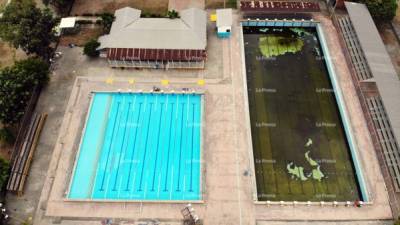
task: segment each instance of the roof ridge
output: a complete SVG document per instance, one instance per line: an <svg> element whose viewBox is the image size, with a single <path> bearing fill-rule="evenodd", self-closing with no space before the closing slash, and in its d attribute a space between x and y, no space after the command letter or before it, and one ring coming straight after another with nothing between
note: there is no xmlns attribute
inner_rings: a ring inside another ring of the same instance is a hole
<svg viewBox="0 0 400 225"><path fill-rule="evenodd" d="M185 24L188 28L193 29L192 26L189 25L185 20L181 18L180 20Z"/></svg>
<svg viewBox="0 0 400 225"><path fill-rule="evenodd" d="M123 26L123 28L126 28L140 19L142 17L138 17L140 18L137 18Z"/></svg>
<svg viewBox="0 0 400 225"><path fill-rule="evenodd" d="M188 8L182 11L183 13L187 16L181 16L181 19L186 26L190 29L198 41L203 44L202 37L199 36L197 30L196 32L196 28L192 26L196 23L194 22L196 22L194 17L196 12L188 14L186 14L183 12L188 11L194 11L198 10L198 8L192 7L190 8ZM189 24L185 19L182 18L186 18L189 14L190 18L187 18L192 20L191 22L193 23Z"/></svg>
<svg viewBox="0 0 400 225"><path fill-rule="evenodd" d="M203 13L199 14L196 10L190 10L183 13L181 17L176 19L162 18L142 18L137 12L127 9L121 11L116 16L122 18L117 23L118 19L114 22L110 34L106 37L100 38L101 46L103 48L130 48L139 47L144 48L149 47L160 48L183 49L203 49L207 46L206 39L205 28L206 18ZM130 13L134 13L135 17Z"/></svg>

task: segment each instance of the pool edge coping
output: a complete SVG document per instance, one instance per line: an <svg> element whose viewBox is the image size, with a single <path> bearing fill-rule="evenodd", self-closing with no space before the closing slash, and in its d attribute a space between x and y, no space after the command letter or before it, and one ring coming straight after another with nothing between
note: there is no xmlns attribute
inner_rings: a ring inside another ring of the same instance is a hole
<svg viewBox="0 0 400 225"><path fill-rule="evenodd" d="M369 202L368 189L367 190L364 174L361 168L362 168L359 158L359 150L355 143L356 141L354 137L351 123L348 118L350 118L347 107L343 98L342 90L337 80L337 76L333 62L332 62L330 53L326 43L324 32L319 22L316 27L317 32L321 40L320 41L321 46L328 71L329 77L330 75L332 85L334 89L335 96L341 117L350 150L351 157L359 187L362 201Z"/></svg>
<svg viewBox="0 0 400 225"><path fill-rule="evenodd" d="M88 121L90 114L93 102L93 94L91 91L89 95L90 101L87 111L86 109L85 111L86 115L85 116L85 120L83 128L80 132L80 140L78 145L78 149L74 157L74 162L71 173L69 175L69 179L67 189L65 193L65 196L69 196L70 194L74 178L75 178L75 174L78 162L78 158L80 157L81 147L86 132Z"/></svg>
<svg viewBox="0 0 400 225"><path fill-rule="evenodd" d="M203 204L207 202L203 200L126 200L120 199L122 200L115 199L117 200L105 199L104 200L98 199L73 199L63 198L62 200L63 202L76 203L83 203L81 202L90 203L154 203L173 204L186 204L190 203L197 204Z"/></svg>
<svg viewBox="0 0 400 225"><path fill-rule="evenodd" d="M248 94L247 79L247 75L245 59L245 51L243 31L243 26L241 22L240 25L240 36L241 54L242 68L244 95L245 114L247 125L247 129L248 133L247 137L248 149L249 158L251 170L253 174L251 179L252 183L253 194L253 201L256 202L258 201L258 197L257 183L255 173L255 166L254 155L252 139L251 124L250 114L249 99Z"/></svg>
<svg viewBox="0 0 400 225"><path fill-rule="evenodd" d="M81 131L79 145L74 157L74 161L71 173L70 172L69 176L67 188L61 201L68 202L118 202L122 203L127 202L136 202L169 203L204 203L204 194L202 185L204 184L205 175L202 170L203 152L203 133L204 111L204 101L205 91L203 90L192 89L192 91L171 92L157 91L152 91L130 90L124 91L120 90L114 91L99 91L93 90L89 92L89 96L90 100L87 110L83 110L86 112L84 125ZM199 166L200 164L199 172L200 170L199 189L199 196L202 198L198 200L162 200L154 199L156 200L133 199L89 199L74 199L68 198L70 193L74 178L77 165L81 150L83 140L86 133L86 129L91 111L95 93L123 94L158 94L171 95L175 94L180 95L182 94L187 95L191 95L191 94L200 96L200 101L201 113L200 118L201 122L200 135L200 161Z"/></svg>

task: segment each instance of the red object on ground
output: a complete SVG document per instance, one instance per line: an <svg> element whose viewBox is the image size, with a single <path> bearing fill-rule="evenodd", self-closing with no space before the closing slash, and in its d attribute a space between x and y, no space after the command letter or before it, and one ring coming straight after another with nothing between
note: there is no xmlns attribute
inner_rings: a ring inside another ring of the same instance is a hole
<svg viewBox="0 0 400 225"><path fill-rule="evenodd" d="M357 201L354 201L354 206L357 207L361 207L361 204L359 200L355 200Z"/></svg>

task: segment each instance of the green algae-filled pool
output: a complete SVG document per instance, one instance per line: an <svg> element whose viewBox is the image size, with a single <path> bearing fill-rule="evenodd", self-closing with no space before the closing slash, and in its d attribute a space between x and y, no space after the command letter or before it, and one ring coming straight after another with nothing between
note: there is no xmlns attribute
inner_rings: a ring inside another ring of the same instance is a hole
<svg viewBox="0 0 400 225"><path fill-rule="evenodd" d="M69 199L78 200L143 200L160 201L171 200L175 201L190 200L201 200L200 181L200 158L202 95L198 94L122 93L94 93L75 168L68 196Z"/></svg>
<svg viewBox="0 0 400 225"><path fill-rule="evenodd" d="M263 201L353 201L361 198L348 143L332 85L324 59L316 28L270 27L258 27L244 26L243 30L247 81L252 140L258 200Z"/></svg>

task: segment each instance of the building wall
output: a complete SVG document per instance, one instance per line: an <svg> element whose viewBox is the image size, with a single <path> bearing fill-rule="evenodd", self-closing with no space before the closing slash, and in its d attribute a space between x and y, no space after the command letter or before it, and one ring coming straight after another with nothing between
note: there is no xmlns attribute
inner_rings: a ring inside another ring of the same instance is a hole
<svg viewBox="0 0 400 225"><path fill-rule="evenodd" d="M204 69L205 65L205 61L204 60L200 61L140 61L132 60L134 61L128 60L108 60L109 64L110 67L117 68L138 68L159 69Z"/></svg>
<svg viewBox="0 0 400 225"><path fill-rule="evenodd" d="M159 69L182 68L191 68L202 69L205 65L205 61L207 57L206 50L176 49L139 49L117 48L113 48L111 49L106 49L100 50L100 56L108 59L110 67L121 67L144 68Z"/></svg>

